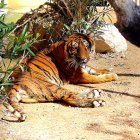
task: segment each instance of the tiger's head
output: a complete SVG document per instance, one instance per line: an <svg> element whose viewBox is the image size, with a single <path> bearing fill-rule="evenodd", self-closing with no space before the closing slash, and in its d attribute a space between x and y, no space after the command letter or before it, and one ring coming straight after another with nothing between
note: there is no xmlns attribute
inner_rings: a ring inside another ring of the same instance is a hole
<svg viewBox="0 0 140 140"><path fill-rule="evenodd" d="M95 45L92 33L87 35L78 33L75 33L67 37L62 41L64 42L59 42L59 44L57 48L55 50L55 55L57 55L57 61L62 61L59 63L63 62L63 65L67 67L66 68L70 69L73 68L77 69L80 66L84 65L88 62L90 57L90 53L95 52L95 50L94 45Z"/></svg>

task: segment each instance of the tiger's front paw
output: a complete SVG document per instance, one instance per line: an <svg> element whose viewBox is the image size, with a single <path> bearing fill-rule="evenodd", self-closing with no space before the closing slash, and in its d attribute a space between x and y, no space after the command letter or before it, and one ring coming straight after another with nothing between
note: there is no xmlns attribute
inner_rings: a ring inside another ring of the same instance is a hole
<svg viewBox="0 0 140 140"><path fill-rule="evenodd" d="M118 81L118 75L114 73L112 73L112 80L116 81L117 79Z"/></svg>
<svg viewBox="0 0 140 140"><path fill-rule="evenodd" d="M117 74L114 73L110 73L105 75L105 80L108 81L116 81L118 78Z"/></svg>
<svg viewBox="0 0 140 140"><path fill-rule="evenodd" d="M96 98L100 97L103 92L101 89L95 89L91 90L88 94L87 92L87 98Z"/></svg>
<svg viewBox="0 0 140 140"><path fill-rule="evenodd" d="M92 89L86 89L88 90L84 90L84 91L80 93L80 97L86 98L89 99L96 98L100 97L103 92L101 89L96 89L90 90Z"/></svg>
<svg viewBox="0 0 140 140"><path fill-rule="evenodd" d="M97 107L104 106L106 104L104 100L96 100L94 101L93 102L93 107Z"/></svg>

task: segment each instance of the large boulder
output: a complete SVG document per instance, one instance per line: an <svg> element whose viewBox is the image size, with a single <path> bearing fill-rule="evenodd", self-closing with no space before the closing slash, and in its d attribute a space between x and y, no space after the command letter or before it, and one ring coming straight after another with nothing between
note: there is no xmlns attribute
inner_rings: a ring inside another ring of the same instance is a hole
<svg viewBox="0 0 140 140"><path fill-rule="evenodd" d="M113 52L123 52L127 50L127 44L125 39L121 34L117 28L112 24L108 23L107 23L102 27L100 28L99 33L96 37L95 40L95 51L100 53Z"/></svg>

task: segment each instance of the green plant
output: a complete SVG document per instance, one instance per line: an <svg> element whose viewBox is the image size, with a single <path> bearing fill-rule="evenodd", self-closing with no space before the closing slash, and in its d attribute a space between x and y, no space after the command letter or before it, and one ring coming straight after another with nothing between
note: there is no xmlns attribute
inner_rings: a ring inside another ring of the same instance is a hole
<svg viewBox="0 0 140 140"><path fill-rule="evenodd" d="M6 5L4 0L1 0L0 5L0 9L4 8Z"/></svg>
<svg viewBox="0 0 140 140"><path fill-rule="evenodd" d="M14 71L18 68L20 67L23 72L26 64L27 63L23 63L23 60L30 55L35 55L34 52L31 51L30 46L32 46L32 44L38 42L37 39L39 36L37 33L36 37L33 37L32 34L27 34L28 26L28 24L22 25L24 26L23 30L19 36L18 37L14 36L14 32L17 27L16 26L14 23L6 23L4 22L5 16L5 14L1 13L0 18L0 98L6 97L5 96L5 94L10 85L14 84L13 83L14 77L11 76ZM0 7L3 8L4 4L0 4Z"/></svg>
<svg viewBox="0 0 140 140"><path fill-rule="evenodd" d="M58 0L60 1L56 0L52 1L56 4L56 7L59 7L60 10L61 8L60 12L62 12L68 15L67 17L72 20L71 21L71 25L69 21L68 19L64 24L63 35L71 34L73 32L87 33L92 32L96 34L99 30L99 28L103 26L105 22L104 21L104 16L108 16L109 20L110 19L110 15L109 12L111 9L111 7L107 5L105 0ZM100 4L102 7L99 8Z"/></svg>

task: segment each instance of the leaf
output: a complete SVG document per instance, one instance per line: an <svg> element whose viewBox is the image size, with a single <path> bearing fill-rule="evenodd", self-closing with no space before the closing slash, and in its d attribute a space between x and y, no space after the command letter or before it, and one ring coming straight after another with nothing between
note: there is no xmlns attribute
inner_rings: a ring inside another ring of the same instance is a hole
<svg viewBox="0 0 140 140"><path fill-rule="evenodd" d="M11 23L10 24L6 24L1 21L0 22L0 38L2 39L3 38L11 32L15 26L15 24Z"/></svg>
<svg viewBox="0 0 140 140"><path fill-rule="evenodd" d="M10 49L8 48L12 47L13 43L14 45L14 40L10 40L7 45L7 49Z"/></svg>
<svg viewBox="0 0 140 140"><path fill-rule="evenodd" d="M0 84L0 86L12 85L14 84L12 83L8 82L10 83L6 82L8 83L4 83Z"/></svg>
<svg viewBox="0 0 140 140"><path fill-rule="evenodd" d="M5 16L5 14L1 14L3 15L0 15L0 21L3 22L4 22Z"/></svg>
<svg viewBox="0 0 140 140"><path fill-rule="evenodd" d="M25 44L21 47L21 51L27 50L27 48L28 48L33 44L29 42Z"/></svg>
<svg viewBox="0 0 140 140"><path fill-rule="evenodd" d="M0 49L4 48L3 47L3 42L4 41L0 40Z"/></svg>
<svg viewBox="0 0 140 140"><path fill-rule="evenodd" d="M24 28L22 32L17 41L17 44L19 44L23 41L25 36L27 32L28 26L28 25L27 23L24 27Z"/></svg>
<svg viewBox="0 0 140 140"><path fill-rule="evenodd" d="M27 34L24 38L24 40L31 38L33 35L34 34Z"/></svg>
<svg viewBox="0 0 140 140"><path fill-rule="evenodd" d="M4 27L2 26L7 27L7 26L4 22L0 21L0 28L2 28Z"/></svg>
<svg viewBox="0 0 140 140"><path fill-rule="evenodd" d="M0 5L0 9L5 7L7 4L6 5L4 0L1 0Z"/></svg>
<svg viewBox="0 0 140 140"><path fill-rule="evenodd" d="M34 52L30 50L32 49L28 48L27 47L28 52L33 56L35 56Z"/></svg>
<svg viewBox="0 0 140 140"><path fill-rule="evenodd" d="M11 24L6 24L0 21L0 29L10 29L14 27L15 25L16 24L10 23Z"/></svg>
<svg viewBox="0 0 140 140"><path fill-rule="evenodd" d="M68 25L64 24L64 26L69 32L70 28Z"/></svg>
<svg viewBox="0 0 140 140"><path fill-rule="evenodd" d="M32 51L31 51L30 47L32 44L33 43L29 42L27 43L24 45L23 45L21 50L23 51L24 50L28 50L28 51L31 55L35 56L34 52Z"/></svg>
<svg viewBox="0 0 140 140"><path fill-rule="evenodd" d="M15 45L12 52L11 57L17 52L18 52L19 48L19 47L16 43Z"/></svg>
<svg viewBox="0 0 140 140"><path fill-rule="evenodd" d="M37 33L35 38L38 39L39 38L41 34Z"/></svg>

